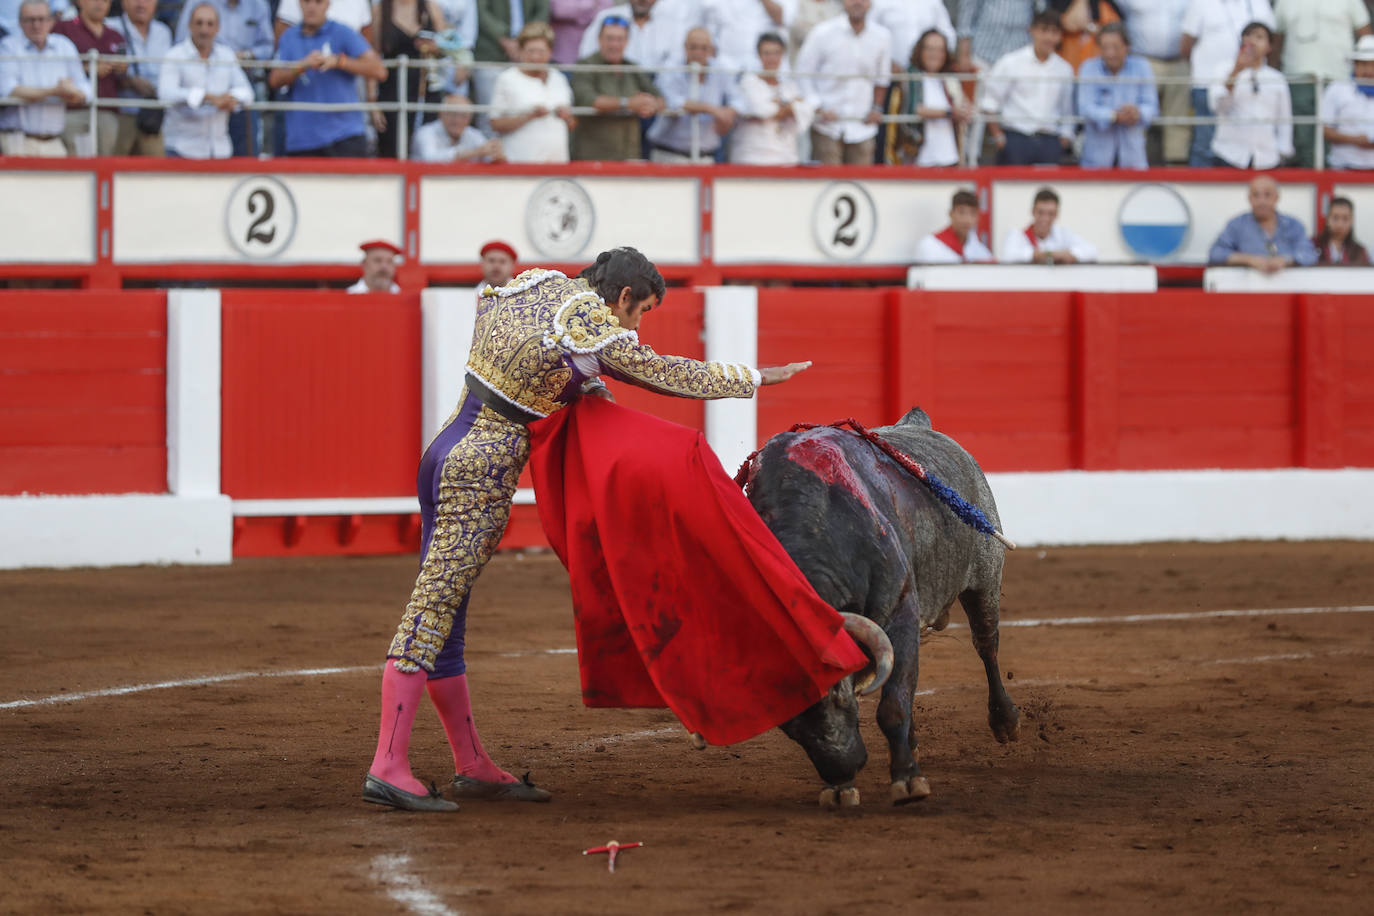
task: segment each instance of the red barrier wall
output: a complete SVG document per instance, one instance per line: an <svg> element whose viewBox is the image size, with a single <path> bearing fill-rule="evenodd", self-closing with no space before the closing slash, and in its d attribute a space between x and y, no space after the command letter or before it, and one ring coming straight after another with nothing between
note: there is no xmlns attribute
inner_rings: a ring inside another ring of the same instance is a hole
<svg viewBox="0 0 1374 916"><path fill-rule="evenodd" d="M0 494L162 493L166 491L166 302L164 292L119 293L0 291Z"/></svg>

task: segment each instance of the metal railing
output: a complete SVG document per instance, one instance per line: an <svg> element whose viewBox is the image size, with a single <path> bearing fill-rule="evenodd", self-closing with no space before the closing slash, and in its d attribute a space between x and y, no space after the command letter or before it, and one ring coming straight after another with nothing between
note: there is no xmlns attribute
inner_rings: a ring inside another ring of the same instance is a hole
<svg viewBox="0 0 1374 916"><path fill-rule="evenodd" d="M417 113L465 112L476 115L493 113L489 104L449 104L410 100L403 90L395 101L367 101L328 103L260 100L241 106L244 110L273 113L295 111L394 112L397 117L397 160L409 159L410 118ZM653 76L668 72L696 75L719 73L736 76L756 70L688 64L654 68L631 65L555 64L539 65L481 62L463 65L462 70L506 70L513 66L526 70L556 70L564 73L597 72L644 73ZM92 78L89 108L89 130L93 147L99 137L98 111L102 109L173 108L178 104L157 99L126 96L100 97L97 80ZM1315 170L1326 168L1323 101L1325 81L1316 77L1285 78L1290 85L1314 85L1315 114L1291 116L1292 126L1313 126L1315 136ZM999 119L995 112L985 111L982 103L986 85L994 80L987 71L974 73L948 72L937 76L974 84L973 115L968 125L970 136L978 137L988 123ZM427 72L420 85L429 85L428 72L455 67L447 58L412 59L404 56L382 61L387 68L396 70L398 87L407 87L412 68ZM1233 124L1275 123L1269 119L1241 120L1216 116L1159 116L1152 120L1150 127L1217 125L1223 121ZM129 55L102 55L93 50L81 56L92 74L99 62L187 65L187 59ZM1114 85L1193 85L1192 76L1074 80L1075 85L1085 82ZM205 61L205 67L239 66L247 72L261 71L263 82L271 69L295 67L297 60ZM798 84L809 79L829 81L852 80L875 82L871 74L806 73L784 69L778 76ZM694 162L710 162L703 154L699 118L690 120L690 159ZM880 124L912 124L926 120L917 115L883 113ZM572 106L571 113L578 118L597 118L605 114L590 106ZM1080 126L1088 120L1077 114L1048 117L1057 124ZM929 74L906 72L890 74L891 82L914 83ZM969 168L978 164L979 150L968 143L960 164ZM10 97L0 98L0 109L34 104ZM699 101L700 81L689 79L689 101ZM0 55L0 62L33 58L27 55ZM688 113L680 109L669 109L661 113L675 117ZM1358 85L1374 85L1374 81L1352 80ZM1367 125L1374 138L1374 120ZM1049 76L1037 79L1059 82ZM1018 78L1019 83L1036 79Z"/></svg>

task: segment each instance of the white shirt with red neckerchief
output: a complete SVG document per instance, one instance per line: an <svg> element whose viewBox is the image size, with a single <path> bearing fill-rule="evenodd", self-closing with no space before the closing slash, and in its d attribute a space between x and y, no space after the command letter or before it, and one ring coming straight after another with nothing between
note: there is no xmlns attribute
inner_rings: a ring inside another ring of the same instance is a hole
<svg viewBox="0 0 1374 916"><path fill-rule="evenodd" d="M923 264L993 263L995 259L992 253L981 241L975 232L971 232L961 243L954 234L950 226L940 232L928 235L921 239L917 247L915 263Z"/></svg>
<svg viewBox="0 0 1374 916"><path fill-rule="evenodd" d="M1004 239L999 260L1003 263L1033 263L1036 259L1036 255L1043 251L1068 251L1080 262L1093 262L1097 260L1098 252L1096 247L1056 222L1052 227L1048 236L1042 239L1035 234L1033 225L1021 230L1012 230Z"/></svg>

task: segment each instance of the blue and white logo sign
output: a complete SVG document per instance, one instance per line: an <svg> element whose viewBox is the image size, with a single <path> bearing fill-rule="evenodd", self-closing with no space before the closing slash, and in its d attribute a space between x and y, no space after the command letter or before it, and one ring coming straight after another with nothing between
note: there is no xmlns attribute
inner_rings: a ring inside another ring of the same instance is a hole
<svg viewBox="0 0 1374 916"><path fill-rule="evenodd" d="M1161 184L1145 184L1134 189L1127 195L1120 208L1118 219L1121 236L1127 249L1146 260L1166 260L1177 254L1185 245L1191 228L1192 214L1185 200L1172 186Z"/></svg>

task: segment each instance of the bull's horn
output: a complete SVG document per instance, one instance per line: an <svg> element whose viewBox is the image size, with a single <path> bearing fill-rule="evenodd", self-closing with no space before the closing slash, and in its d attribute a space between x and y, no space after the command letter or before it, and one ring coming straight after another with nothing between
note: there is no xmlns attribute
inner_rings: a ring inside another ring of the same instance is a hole
<svg viewBox="0 0 1374 916"><path fill-rule="evenodd" d="M873 665L861 672L855 684L856 694L868 695L880 689L891 673L894 665L894 652L889 639L881 627L870 619L857 614L842 612L846 632L868 650L874 661Z"/></svg>

